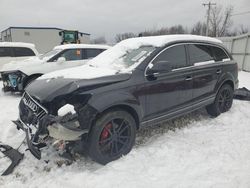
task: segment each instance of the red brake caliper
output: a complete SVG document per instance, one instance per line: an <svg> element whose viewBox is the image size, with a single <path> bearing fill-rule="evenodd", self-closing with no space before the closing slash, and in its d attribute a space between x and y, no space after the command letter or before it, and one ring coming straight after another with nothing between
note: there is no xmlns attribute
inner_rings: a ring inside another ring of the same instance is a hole
<svg viewBox="0 0 250 188"><path fill-rule="evenodd" d="M101 141L102 141L108 138L110 130L112 126L111 122L110 124L109 122L104 128L101 134Z"/></svg>

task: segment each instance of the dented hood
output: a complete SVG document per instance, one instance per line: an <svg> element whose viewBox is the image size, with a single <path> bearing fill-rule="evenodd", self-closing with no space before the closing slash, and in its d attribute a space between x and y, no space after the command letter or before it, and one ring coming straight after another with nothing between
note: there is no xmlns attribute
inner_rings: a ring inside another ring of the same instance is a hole
<svg viewBox="0 0 250 188"><path fill-rule="evenodd" d="M71 93L77 90L86 91L91 90L108 85L114 83L123 81L128 80L131 76L131 74L127 73L121 73L123 74L118 74L107 76L90 79L78 79L60 78L56 78L46 79L36 80L29 85L25 90L28 93L32 96L36 98L41 102L48 102L52 101L55 97L66 95Z"/></svg>

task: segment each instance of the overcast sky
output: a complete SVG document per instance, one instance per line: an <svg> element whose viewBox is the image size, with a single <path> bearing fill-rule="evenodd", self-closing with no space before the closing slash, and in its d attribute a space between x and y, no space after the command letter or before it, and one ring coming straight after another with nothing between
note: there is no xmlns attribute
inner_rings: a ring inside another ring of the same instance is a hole
<svg viewBox="0 0 250 188"><path fill-rule="evenodd" d="M67 29L75 29L84 32L90 33L92 38L101 36L105 36L108 41L112 41L116 33L135 32L181 24L189 28L195 23L200 20L205 20L206 8L201 5L209 0L122 0L0 0L0 32L10 26L55 27ZM243 12L250 11L250 0L213 0L212 2L225 6L232 5L234 9L234 14ZM243 24L250 29L250 14L233 16L234 28L242 24Z"/></svg>

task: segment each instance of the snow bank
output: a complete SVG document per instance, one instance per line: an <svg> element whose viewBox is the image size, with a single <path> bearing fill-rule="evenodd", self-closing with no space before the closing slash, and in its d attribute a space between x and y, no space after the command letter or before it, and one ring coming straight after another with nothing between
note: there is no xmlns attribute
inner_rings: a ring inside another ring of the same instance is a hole
<svg viewBox="0 0 250 188"><path fill-rule="evenodd" d="M0 187L17 187L21 188L32 187L77 187L95 188L99 187L106 188L114 187L125 188L129 187L134 188L171 187L186 187L209 188L207 187L219 188L223 187L230 188L240 187L245 188L250 187L250 128L249 124L250 118L250 102L235 100L232 109L228 112L223 114L217 118L210 118L203 109L201 110L158 126L153 126L140 130L137 136L136 145L130 154L105 166L100 165L84 157L81 158L71 165L59 167L55 164L60 158L54 154L52 149L43 151L43 159L51 159L48 164L41 160L39 161L32 156L29 151L25 151L26 145L21 147L20 151L25 153L24 159L16 169L12 175L5 177L0 177ZM0 140L13 146L17 147L24 137L24 133L17 131L10 120L17 118L17 107L20 97L3 94L0 90L0 130ZM250 73L239 72L240 86L245 86L250 88ZM0 158L0 165L4 161Z"/></svg>

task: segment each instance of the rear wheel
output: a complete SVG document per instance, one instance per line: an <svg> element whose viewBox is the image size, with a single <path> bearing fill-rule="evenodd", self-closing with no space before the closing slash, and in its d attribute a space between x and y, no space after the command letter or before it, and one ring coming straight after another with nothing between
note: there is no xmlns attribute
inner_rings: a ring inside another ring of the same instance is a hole
<svg viewBox="0 0 250 188"><path fill-rule="evenodd" d="M103 164L110 162L119 158L123 155L125 155L130 152L133 146L135 141L136 129L136 123L133 117L128 113L124 111L119 110L117 111L111 111L104 114L97 120L91 131L89 139L88 148L88 152L90 157L97 162Z"/></svg>
<svg viewBox="0 0 250 188"><path fill-rule="evenodd" d="M222 113L226 112L231 108L233 101L233 89L230 85L226 84L222 86L218 92L215 100L214 103L206 107L208 114L210 114L212 116L216 117Z"/></svg>

